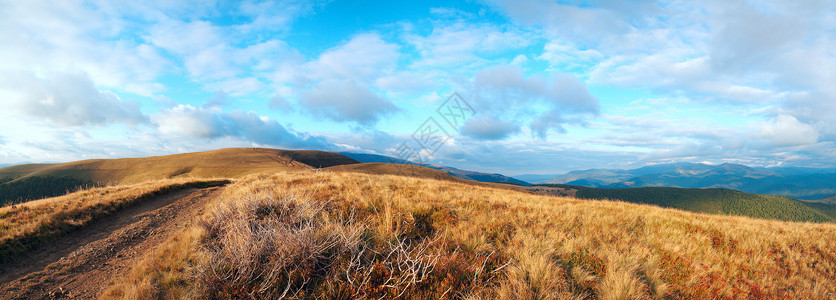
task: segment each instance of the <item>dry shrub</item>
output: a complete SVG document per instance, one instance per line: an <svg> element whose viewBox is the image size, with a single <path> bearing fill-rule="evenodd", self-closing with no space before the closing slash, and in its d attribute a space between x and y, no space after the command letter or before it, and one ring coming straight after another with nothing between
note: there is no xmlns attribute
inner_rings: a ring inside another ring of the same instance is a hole
<svg viewBox="0 0 836 300"><path fill-rule="evenodd" d="M206 232L195 226L190 226L181 230L164 242L156 249L143 257L125 277L119 278L101 294L100 299L178 299L195 298L191 269L198 259L195 249L204 238Z"/></svg>
<svg viewBox="0 0 836 300"><path fill-rule="evenodd" d="M359 252L361 227L349 224L345 225L328 221L323 215L321 202L296 202L291 197L281 198L254 198L237 201L221 207L215 212L212 220L202 224L208 234L203 248L207 256L200 266L198 279L204 295L211 298L260 298L269 299L305 295L321 284L324 279L335 275L335 264L347 255Z"/></svg>
<svg viewBox="0 0 836 300"><path fill-rule="evenodd" d="M495 276L504 260L495 255L466 253L449 244L429 226L429 215L415 217L422 235L410 230L408 236L396 237L383 243L375 242L382 239L372 236L377 232L349 219L341 219L330 213L325 201L302 199L291 195L284 197L247 198L237 201L227 201L218 207L200 226L207 232L202 247L204 257L195 270L201 297L236 299L328 298L333 299L384 298L400 297L415 298L436 298L467 293L466 288L483 285Z"/></svg>

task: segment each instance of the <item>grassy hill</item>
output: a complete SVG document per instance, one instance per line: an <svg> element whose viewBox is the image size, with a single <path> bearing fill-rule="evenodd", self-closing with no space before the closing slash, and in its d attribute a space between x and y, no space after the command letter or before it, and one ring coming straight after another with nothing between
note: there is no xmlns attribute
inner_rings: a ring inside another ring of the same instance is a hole
<svg viewBox="0 0 836 300"><path fill-rule="evenodd" d="M0 169L0 177L22 178L43 176L68 177L103 184L113 184L134 183L167 178L238 178L246 175L265 172L318 168L344 164L358 163L354 160L335 153L319 151L295 151L259 148L228 148L219 150L140 158L104 159L95 159L56 164L33 164L9 167Z"/></svg>
<svg viewBox="0 0 836 300"><path fill-rule="evenodd" d="M649 204L701 213L744 216L756 218L790 221L813 222L835 222L833 215L823 211L818 207L813 206L798 200L781 196L751 194L733 190L716 188L708 189L656 187L613 189L592 188L580 186L564 185L542 185L551 187L575 190L573 196L580 199L604 199L617 200L635 203Z"/></svg>
<svg viewBox="0 0 836 300"><path fill-rule="evenodd" d="M357 164L334 166L323 169L338 172L354 172L385 175L398 175L422 178L451 181L456 182L464 182L465 180L441 171L424 167L423 166L385 163L361 163Z"/></svg>
<svg viewBox="0 0 836 300"><path fill-rule="evenodd" d="M836 270L836 225L786 222L701 214L625 202L580 200L572 198L546 196L444 180L346 172L284 172L251 176L231 184L200 219L147 255L124 277L116 278L104 296L115 298L272 298L283 294L301 298L383 298L428 299L451 298L490 299L697 299L832 298L836 291L833 276Z"/></svg>
<svg viewBox="0 0 836 300"><path fill-rule="evenodd" d="M386 175L395 175L449 181L470 184L474 185L494 187L519 191L526 191L523 187L511 182L486 182L478 180L466 179L448 173L444 171L424 166L407 164L393 163L358 163L360 164L342 165L323 168L323 170L338 172L351 172L367 174Z"/></svg>
<svg viewBox="0 0 836 300"><path fill-rule="evenodd" d="M828 216L834 220L836 220L836 204L830 203L805 202L804 204L810 207L819 211Z"/></svg>
<svg viewBox="0 0 836 300"><path fill-rule="evenodd" d="M239 178L250 174L319 168L348 164L355 164L357 161L339 154L321 151L296 151L260 148L229 148L220 150L141 158L97 159L55 164L29 164L0 168L0 205L61 195L85 186L101 186L136 183L156 180L176 178Z"/></svg>
<svg viewBox="0 0 836 300"><path fill-rule="evenodd" d="M27 177L17 180L10 178L0 179L0 207L12 203L17 203L31 200L57 196L83 188L93 187L97 185L91 181L87 181L69 177L37 176L33 177Z"/></svg>
<svg viewBox="0 0 836 300"><path fill-rule="evenodd" d="M441 171L460 178L482 182L499 183L519 185L526 186L530 185L529 183L515 178L495 173L485 173L458 169L456 168L431 164L415 162L393 157L373 154L345 152L338 152L363 163L388 163L414 165L425 167Z"/></svg>
<svg viewBox="0 0 836 300"><path fill-rule="evenodd" d="M45 244L49 244L54 237L76 230L100 218L153 196L193 187L217 186L227 184L229 180L185 179L167 179L144 182L137 184L108 187L99 187L82 190L62 196L31 201L16 205L0 206L0 264L34 247Z"/></svg>

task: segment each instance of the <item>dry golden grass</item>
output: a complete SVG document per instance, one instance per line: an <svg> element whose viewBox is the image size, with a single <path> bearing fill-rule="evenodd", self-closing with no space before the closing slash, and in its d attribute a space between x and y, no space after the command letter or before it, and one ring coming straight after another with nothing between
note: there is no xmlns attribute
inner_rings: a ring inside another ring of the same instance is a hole
<svg viewBox="0 0 836 300"><path fill-rule="evenodd" d="M48 242L51 237L83 226L93 220L113 212L131 204L165 192L192 187L211 186L228 183L225 179L202 180L190 179L168 179L147 182L138 184L88 189L57 197L44 199L0 207L0 254L0 258L7 259L40 243Z"/></svg>
<svg viewBox="0 0 836 300"><path fill-rule="evenodd" d="M395 241L440 241L425 252L438 256L433 262L432 274L410 287L389 288L376 280L389 277L372 272L368 274L372 282L357 293L340 293L347 298L403 294L410 298L512 298L535 299L570 298L632 299L651 298L807 298L822 299L836 297L836 225L780 222L739 217L704 215L646 205L542 196L496 188L444 181L396 176L306 171L251 176L230 185L205 220L210 223L239 203L288 198L322 204L322 212L315 217L325 224L314 231L326 235L335 233L333 224L353 224L363 232L361 242L380 252ZM106 295L118 298L172 296L197 298L213 294L203 278L214 268L227 271L250 264L230 263L233 259L216 253L259 255L271 255L270 251L256 253L231 250L251 243L260 234L235 233L238 227L210 226L196 224L184 231L180 242L165 243L161 251L151 255L128 277L116 281ZM399 261L388 256L384 259L367 258L359 270L379 269ZM274 298L276 290L287 287L278 282L262 293L252 289L248 295L257 298ZM308 276L312 283L325 278L345 281L347 277L336 276L329 271ZM313 292L334 291L327 286L311 284L310 290L300 289L298 283L293 290ZM283 277L291 272L305 272L310 267L286 267ZM287 224L267 222L262 229L278 228ZM243 276L261 284L264 278ZM352 270L339 263L335 270ZM224 246L222 240L239 239Z"/></svg>
<svg viewBox="0 0 836 300"><path fill-rule="evenodd" d="M361 163L357 164L343 165L329 167L324 169L328 171L343 172L349 172L375 174L382 175L397 175L413 177L433 179L460 182L464 182L469 181L449 174L445 172L421 166L400 164L384 163Z"/></svg>
<svg viewBox="0 0 836 300"><path fill-rule="evenodd" d="M199 249L201 241L205 238L206 232L198 226L190 226L178 232L158 247L152 252L145 255L128 274L116 281L103 292L100 298L112 299L198 299L191 276L195 265L206 259L199 259Z"/></svg>
<svg viewBox="0 0 836 300"><path fill-rule="evenodd" d="M0 177L50 176L59 177L67 176L109 185L128 184L171 178L237 178L247 175L268 172L309 169L357 162L349 158L335 153L316 151L294 151L260 148L228 148L210 151L151 157L114 159L96 159L56 164L37 164L16 166L0 169Z"/></svg>
<svg viewBox="0 0 836 300"><path fill-rule="evenodd" d="M357 164L351 164L334 166L322 169L325 171L362 173L366 174L383 175L393 175L440 180L464 183L474 185L500 188L514 190L524 192L528 191L528 188L516 185L492 182L482 182L458 177L451 175L446 172L422 166L387 163L359 163Z"/></svg>

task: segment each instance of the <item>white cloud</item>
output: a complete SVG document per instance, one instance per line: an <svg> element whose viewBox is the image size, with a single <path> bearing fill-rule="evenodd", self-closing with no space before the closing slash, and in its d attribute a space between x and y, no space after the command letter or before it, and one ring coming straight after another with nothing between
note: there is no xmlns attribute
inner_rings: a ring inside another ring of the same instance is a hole
<svg viewBox="0 0 836 300"><path fill-rule="evenodd" d="M450 69L461 67L472 67L488 63L487 59L496 56L500 56L508 51L523 48L533 43L533 38L528 34L512 28L503 28L486 24L474 24L458 22L450 25L436 24L430 34L426 36L415 34L407 34L407 41L418 51L420 58L412 63L412 68L425 68L429 69L438 68Z"/></svg>
<svg viewBox="0 0 836 300"><path fill-rule="evenodd" d="M270 100L268 105L272 108L287 112L289 111L293 111L293 107L291 103L286 99L283 97L279 95L274 95Z"/></svg>
<svg viewBox="0 0 836 300"><path fill-rule="evenodd" d="M597 44L599 40L610 35L629 33L633 28L629 21L630 14L624 14L629 10L622 10L617 7L582 7L557 3L553 1L533 0L497 0L493 1L486 1L517 22L524 25L543 28L551 38L559 36L591 45ZM637 3L631 3L630 7L642 7Z"/></svg>
<svg viewBox="0 0 836 300"><path fill-rule="evenodd" d="M135 125L145 122L147 118L141 113L139 103L124 100L113 93L97 89L94 84L85 74L67 73L61 73L49 74L47 78L40 79L26 73L15 73L17 74L0 76L0 88L12 94L11 107L35 120L43 120L62 126L105 125L119 123Z"/></svg>
<svg viewBox="0 0 836 300"><path fill-rule="evenodd" d="M594 49L580 49L574 45L555 40L547 43L544 47L544 51L538 58L549 62L553 70L573 70L578 69L582 73L586 71L585 69L587 65L595 63L604 58L603 54Z"/></svg>
<svg viewBox="0 0 836 300"><path fill-rule="evenodd" d="M398 110L394 102L379 95L372 90L373 86L399 87L405 90L412 88L409 84L403 85L405 78L412 78L409 72L395 72L400 57L399 46L385 41L377 33L356 34L347 42L325 51L315 59L307 62L288 62L279 66L273 77L278 87L271 105L277 108L287 107L292 101L304 107L303 111L315 116L339 122L353 122L366 127L376 124L379 119Z"/></svg>
<svg viewBox="0 0 836 300"><path fill-rule="evenodd" d="M340 122L355 122L361 125L368 126L375 124L382 117L397 111L397 106L391 101L381 97L369 89L349 80L326 80L315 85L309 90L303 93L298 102L314 115Z"/></svg>
<svg viewBox="0 0 836 300"><path fill-rule="evenodd" d="M583 123L583 120L598 113L598 100L590 94L585 85L569 74L552 74L548 77L540 76L526 76L518 66L508 65L486 68L477 72L469 89L468 94L472 104L477 113L485 113L519 121L528 119L530 123L529 127L535 135L541 138L546 138L548 130L553 129L559 132L565 132L564 125L572 123L576 124Z"/></svg>
<svg viewBox="0 0 836 300"><path fill-rule="evenodd" d="M154 48L136 39L120 39L125 29L123 23L119 16L105 10L97 10L97 5L79 5L75 2L68 1L57 3L49 1L3 1L0 5L0 40L4 41L0 51L3 62L0 66L0 72L10 72L23 71L38 74L57 72L82 72L87 74L99 85L148 96L165 88L154 81L165 69L171 67L171 63Z"/></svg>
<svg viewBox="0 0 836 300"><path fill-rule="evenodd" d="M310 76L316 79L349 79L367 83L385 74L394 70L399 58L399 46L383 41L379 35L374 33L355 35L347 43L328 50L319 56L317 60L310 63L306 68L313 72Z"/></svg>
<svg viewBox="0 0 836 300"><path fill-rule="evenodd" d="M761 136L769 140L771 144L778 146L796 146L814 144L818 141L819 134L813 126L801 122L793 116L782 114L762 124L762 128L760 132Z"/></svg>
<svg viewBox="0 0 836 300"><path fill-rule="evenodd" d="M472 137L477 139L492 140L498 140L505 139L514 134L520 132L520 127L517 125L507 121L501 120L486 115L469 119L468 119L462 127L461 132L463 135Z"/></svg>
<svg viewBox="0 0 836 300"><path fill-rule="evenodd" d="M323 5L328 2L319 0L309 1L299 1L295 0L287 1L280 1L249 0L241 2L238 8L238 12L249 17L252 21L243 25L238 26L241 31L246 32L260 30L264 30L281 31L288 30L292 21L298 17L307 15L312 13L315 7Z"/></svg>
<svg viewBox="0 0 836 300"><path fill-rule="evenodd" d="M282 59L286 57L295 57L295 50L289 48L284 42L275 39L254 43L248 43L240 38L235 37L235 33L231 28L218 26L206 21L185 22L178 20L167 20L153 26L147 38L152 44L165 50L182 60L185 70L192 79L207 83L206 87L210 89L220 89L233 94L244 95L260 88L246 85L241 88L235 88L237 82L246 81L250 84L259 81L254 77L266 75L260 73L274 70ZM218 87L212 84L222 84Z"/></svg>
<svg viewBox="0 0 836 300"><path fill-rule="evenodd" d="M208 108L194 107L187 105L180 105L152 116L152 120L162 134L167 135L201 139L215 139L229 137L233 137L263 145L286 147L298 149L331 149L335 147L324 138L303 133L290 132L275 120L260 116L253 112L246 112L237 110L229 112L224 112L218 108Z"/></svg>

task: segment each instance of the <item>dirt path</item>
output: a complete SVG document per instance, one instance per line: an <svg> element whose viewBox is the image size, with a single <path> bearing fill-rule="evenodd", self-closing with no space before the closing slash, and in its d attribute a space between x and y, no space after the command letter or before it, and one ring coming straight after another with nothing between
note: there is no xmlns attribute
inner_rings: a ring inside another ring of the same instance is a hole
<svg viewBox="0 0 836 300"><path fill-rule="evenodd" d="M157 197L120 211L108 217L98 220L86 227L60 238L51 245L37 249L25 257L3 267L0 276L0 299L36 299L75 298L84 299L95 298L107 285L113 277L121 275L130 270L135 260L155 247L193 217L202 212L207 202L220 194L222 187L201 189L188 189Z"/></svg>

